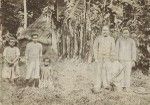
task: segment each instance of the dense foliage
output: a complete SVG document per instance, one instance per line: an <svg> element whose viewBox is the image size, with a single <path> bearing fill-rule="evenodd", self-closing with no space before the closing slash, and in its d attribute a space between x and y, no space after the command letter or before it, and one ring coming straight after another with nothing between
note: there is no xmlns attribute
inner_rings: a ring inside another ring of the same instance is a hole
<svg viewBox="0 0 150 105"><path fill-rule="evenodd" d="M100 34L101 27L104 25L110 25L112 34L116 39L120 34L121 28L126 26L129 27L133 38L136 40L138 49L138 59L136 68L143 69L144 73L148 74L149 60L149 54L147 50L147 45L149 44L149 40L150 26L149 27L150 21L150 5L149 0L27 0L28 20L28 25L32 24L37 24L35 21L44 13L48 14L50 13L46 11L51 11L52 15L51 20L53 20L56 28L52 29L54 30L58 40L57 44L58 48L58 55L64 58L71 58L76 57L84 59L89 62L93 61L93 55L92 50L93 42L96 36ZM23 0L2 0L3 18L3 25L6 29L15 34L23 18ZM53 7L55 8L49 10L49 9L45 11L44 7Z"/></svg>

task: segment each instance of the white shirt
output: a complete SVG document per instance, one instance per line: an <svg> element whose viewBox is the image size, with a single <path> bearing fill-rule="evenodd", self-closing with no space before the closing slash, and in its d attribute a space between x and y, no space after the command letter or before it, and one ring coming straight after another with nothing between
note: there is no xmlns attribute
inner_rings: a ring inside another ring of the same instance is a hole
<svg viewBox="0 0 150 105"><path fill-rule="evenodd" d="M117 52L117 56L119 60L130 61L134 60L135 62L136 58L136 45L134 40L130 38L128 38L126 39L121 37L121 38L118 39L116 45Z"/></svg>
<svg viewBox="0 0 150 105"><path fill-rule="evenodd" d="M26 59L30 60L28 61L37 60L41 57L42 57L42 45L39 43L30 42L29 44L28 42L25 53Z"/></svg>
<svg viewBox="0 0 150 105"><path fill-rule="evenodd" d="M11 46L7 47L4 49L3 56L9 61L13 62L16 58L17 57L21 56L20 55L20 51L18 47L9 47Z"/></svg>
<svg viewBox="0 0 150 105"><path fill-rule="evenodd" d="M104 56L104 58L107 57L109 58L115 55L115 41L113 37L109 36L105 37L104 36L100 36L95 40L94 45L94 55L95 59L103 58Z"/></svg>

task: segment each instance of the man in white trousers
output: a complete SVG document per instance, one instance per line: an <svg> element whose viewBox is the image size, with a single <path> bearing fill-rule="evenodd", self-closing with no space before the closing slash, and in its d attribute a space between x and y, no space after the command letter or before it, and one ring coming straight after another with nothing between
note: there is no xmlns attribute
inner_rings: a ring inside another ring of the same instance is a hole
<svg viewBox="0 0 150 105"><path fill-rule="evenodd" d="M26 77L26 81L27 85L31 86L35 85L33 86L37 87L39 86L40 70L40 66L42 58L42 46L39 42L38 44L38 36L37 34L33 34L32 37L32 41L27 44L25 53L26 61L27 68ZM28 84L30 83L29 80L30 80L32 81L30 85Z"/></svg>
<svg viewBox="0 0 150 105"><path fill-rule="evenodd" d="M136 46L135 41L131 38L130 37L130 33L128 28L123 28L122 32L123 32L121 37L117 40L116 45L117 53L117 57L120 63L122 63L123 67L125 68L123 72L123 77L122 86L120 86L126 90L126 91L130 91L130 87L131 73L132 66L133 66L136 60Z"/></svg>
<svg viewBox="0 0 150 105"><path fill-rule="evenodd" d="M111 75L110 74L110 70L106 69L109 67L107 67L110 63L113 58L114 58L115 54L115 42L114 38L110 36L110 31L108 26L104 26L102 29L102 35L99 36L95 39L94 44L93 51L94 49L94 56L97 68L96 66L96 73L95 71L96 78L94 86L94 92L100 92L100 91L102 87L106 89L108 89L109 88Z"/></svg>

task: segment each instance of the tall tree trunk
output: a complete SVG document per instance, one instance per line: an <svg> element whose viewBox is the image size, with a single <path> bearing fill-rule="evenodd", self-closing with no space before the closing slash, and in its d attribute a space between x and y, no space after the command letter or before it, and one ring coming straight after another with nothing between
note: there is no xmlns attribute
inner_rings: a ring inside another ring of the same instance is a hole
<svg viewBox="0 0 150 105"><path fill-rule="evenodd" d="M78 50L78 42L77 39L78 41L77 34L79 33L75 33L74 42L74 57L76 57Z"/></svg>
<svg viewBox="0 0 150 105"><path fill-rule="evenodd" d="M2 34L3 30L2 23L2 16L0 18L0 42L2 45ZM0 8L2 11L2 6L1 5L2 1L0 0ZM0 14L1 15L3 14ZM1 47L1 46L0 45L0 47Z"/></svg>
<svg viewBox="0 0 150 105"><path fill-rule="evenodd" d="M83 46L83 32L84 28L83 30L83 25L81 25L80 34L80 49L79 54L82 58Z"/></svg>
<svg viewBox="0 0 150 105"><path fill-rule="evenodd" d="M27 26L27 5L26 0L22 1L24 2L24 27L26 30Z"/></svg>
<svg viewBox="0 0 150 105"><path fill-rule="evenodd" d="M71 57L70 56L70 39L68 35L67 36L67 43L66 41L67 45L67 58Z"/></svg>
<svg viewBox="0 0 150 105"><path fill-rule="evenodd" d="M1 15L1 17L0 17L0 29L2 31L2 13L0 14ZM1 3L3 2L0 0L0 10L2 10L2 4ZM1 12L2 12L2 11Z"/></svg>
<svg viewBox="0 0 150 105"><path fill-rule="evenodd" d="M86 36L87 32L86 28L87 30L86 25L86 17L87 13L86 15L87 10L86 6L87 8L86 4L86 0L84 0L84 15L83 13L84 17L84 20L83 18L84 22L83 28L84 26L83 33L83 37L82 42L83 40L82 45L82 58L84 59L86 54L86 50L85 52L86 48Z"/></svg>

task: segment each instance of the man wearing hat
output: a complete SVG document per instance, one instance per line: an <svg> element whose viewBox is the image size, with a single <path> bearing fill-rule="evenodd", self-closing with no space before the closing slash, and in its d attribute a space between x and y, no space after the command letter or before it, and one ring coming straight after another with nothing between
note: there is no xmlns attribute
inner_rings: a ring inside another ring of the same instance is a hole
<svg viewBox="0 0 150 105"><path fill-rule="evenodd" d="M34 34L30 37L32 37L32 41L27 44L25 53L26 61L27 68L26 77L26 81L27 85L31 86L35 85L33 86L38 87L39 83L40 73L40 65L42 57L42 43L41 45L38 41L38 34ZM28 84L30 80L32 81L31 84Z"/></svg>
<svg viewBox="0 0 150 105"><path fill-rule="evenodd" d="M10 81L12 81L14 83L16 78L18 78L19 74L19 67L18 63L20 55L20 51L19 48L15 46L17 42L15 39L11 38L10 40L9 38L9 46L7 46L4 50L3 54L4 62L4 66L2 72L2 78L7 79Z"/></svg>

